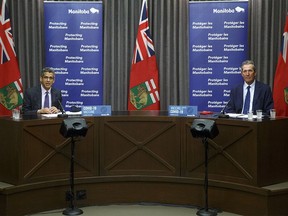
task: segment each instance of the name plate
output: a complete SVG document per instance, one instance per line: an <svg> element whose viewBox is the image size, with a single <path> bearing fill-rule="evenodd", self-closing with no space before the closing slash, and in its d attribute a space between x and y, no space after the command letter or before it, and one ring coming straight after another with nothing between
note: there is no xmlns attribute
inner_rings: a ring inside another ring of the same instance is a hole
<svg viewBox="0 0 288 216"><path fill-rule="evenodd" d="M198 106L178 106L170 105L168 111L170 116L197 116L198 114Z"/></svg>
<svg viewBox="0 0 288 216"><path fill-rule="evenodd" d="M81 107L82 115L83 116L111 116L111 106L109 105L98 105L94 106L83 106Z"/></svg>

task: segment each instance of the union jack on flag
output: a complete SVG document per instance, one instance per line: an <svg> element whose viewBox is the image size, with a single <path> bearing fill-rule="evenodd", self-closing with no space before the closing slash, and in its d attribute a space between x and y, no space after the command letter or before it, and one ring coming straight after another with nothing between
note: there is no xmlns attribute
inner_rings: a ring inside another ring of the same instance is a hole
<svg viewBox="0 0 288 216"><path fill-rule="evenodd" d="M155 52L153 42L150 33L148 19L147 0L143 0L140 17L135 47L134 49L131 68L130 74L130 78L128 100L128 110L160 110L159 78Z"/></svg>
<svg viewBox="0 0 288 216"><path fill-rule="evenodd" d="M15 57L16 55L14 48L14 42L12 34L11 29L10 19L7 12L7 8L5 2L5 0L3 0L3 3L1 8L0 21L0 50L1 48L0 57L0 64L3 64L10 60L13 57L11 56Z"/></svg>
<svg viewBox="0 0 288 216"><path fill-rule="evenodd" d="M6 0L0 0L1 4L0 13L0 115L11 115L11 109L19 109L23 102L23 91L21 77L15 50L14 48L14 44L11 27L10 19L8 14L8 10L6 4Z"/></svg>
<svg viewBox="0 0 288 216"><path fill-rule="evenodd" d="M132 62L134 64L145 59L146 58L155 55L155 52L153 42L151 38L150 33L148 19L147 5L147 1L145 0L142 5L141 14L138 29L138 33L137 35L136 42L133 59Z"/></svg>

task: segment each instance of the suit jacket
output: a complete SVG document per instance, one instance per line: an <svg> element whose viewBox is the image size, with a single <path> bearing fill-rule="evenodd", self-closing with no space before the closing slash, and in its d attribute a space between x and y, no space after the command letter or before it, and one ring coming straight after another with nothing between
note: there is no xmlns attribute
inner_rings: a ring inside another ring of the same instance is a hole
<svg viewBox="0 0 288 216"><path fill-rule="evenodd" d="M36 114L38 110L42 108L42 100L41 89L41 85L40 85L27 89L24 93L24 97L22 109L23 114ZM54 106L61 110L61 105L60 107L59 101L62 102L62 98L61 91L52 87L51 90L51 106Z"/></svg>
<svg viewBox="0 0 288 216"><path fill-rule="evenodd" d="M255 85L254 95L252 109L254 114L256 114L256 110L261 109L264 115L265 114L269 114L271 108L272 110L274 106L273 98L270 86L261 82L257 81L256 80ZM243 105L243 84L240 84L233 89L232 88L230 95L230 99L225 110L226 113L241 113Z"/></svg>

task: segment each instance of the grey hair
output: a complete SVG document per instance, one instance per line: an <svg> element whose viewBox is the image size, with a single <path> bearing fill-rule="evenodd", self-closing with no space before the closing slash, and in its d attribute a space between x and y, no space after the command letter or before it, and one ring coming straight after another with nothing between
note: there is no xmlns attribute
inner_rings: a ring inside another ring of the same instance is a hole
<svg viewBox="0 0 288 216"><path fill-rule="evenodd" d="M53 73L54 77L55 76L55 72L52 68L48 67L44 67L41 72L41 77L43 77L45 72Z"/></svg>
<svg viewBox="0 0 288 216"><path fill-rule="evenodd" d="M253 69L256 73L256 67L254 63L254 61L250 60L245 60L244 62L243 60L241 67L241 72L243 70L243 66L246 65L250 64L253 65Z"/></svg>

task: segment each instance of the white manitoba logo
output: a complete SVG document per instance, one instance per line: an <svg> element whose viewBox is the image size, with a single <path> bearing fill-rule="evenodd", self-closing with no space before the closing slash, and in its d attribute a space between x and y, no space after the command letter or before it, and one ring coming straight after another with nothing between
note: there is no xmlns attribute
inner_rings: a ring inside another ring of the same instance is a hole
<svg viewBox="0 0 288 216"><path fill-rule="evenodd" d="M245 12L245 9L239 6L235 7L237 8L227 8L217 9L213 9L213 13L224 14L233 13L237 12L238 13Z"/></svg>
<svg viewBox="0 0 288 216"><path fill-rule="evenodd" d="M238 6L235 8L236 13L237 12L245 12L245 9Z"/></svg>
<svg viewBox="0 0 288 216"><path fill-rule="evenodd" d="M90 11L93 15L95 13L99 14L99 10L95 8L91 8Z"/></svg>
<svg viewBox="0 0 288 216"><path fill-rule="evenodd" d="M91 7L93 8L88 9L90 10L86 9L68 9L68 14L90 14L90 12L93 14L97 13L98 15L100 11L98 9Z"/></svg>

